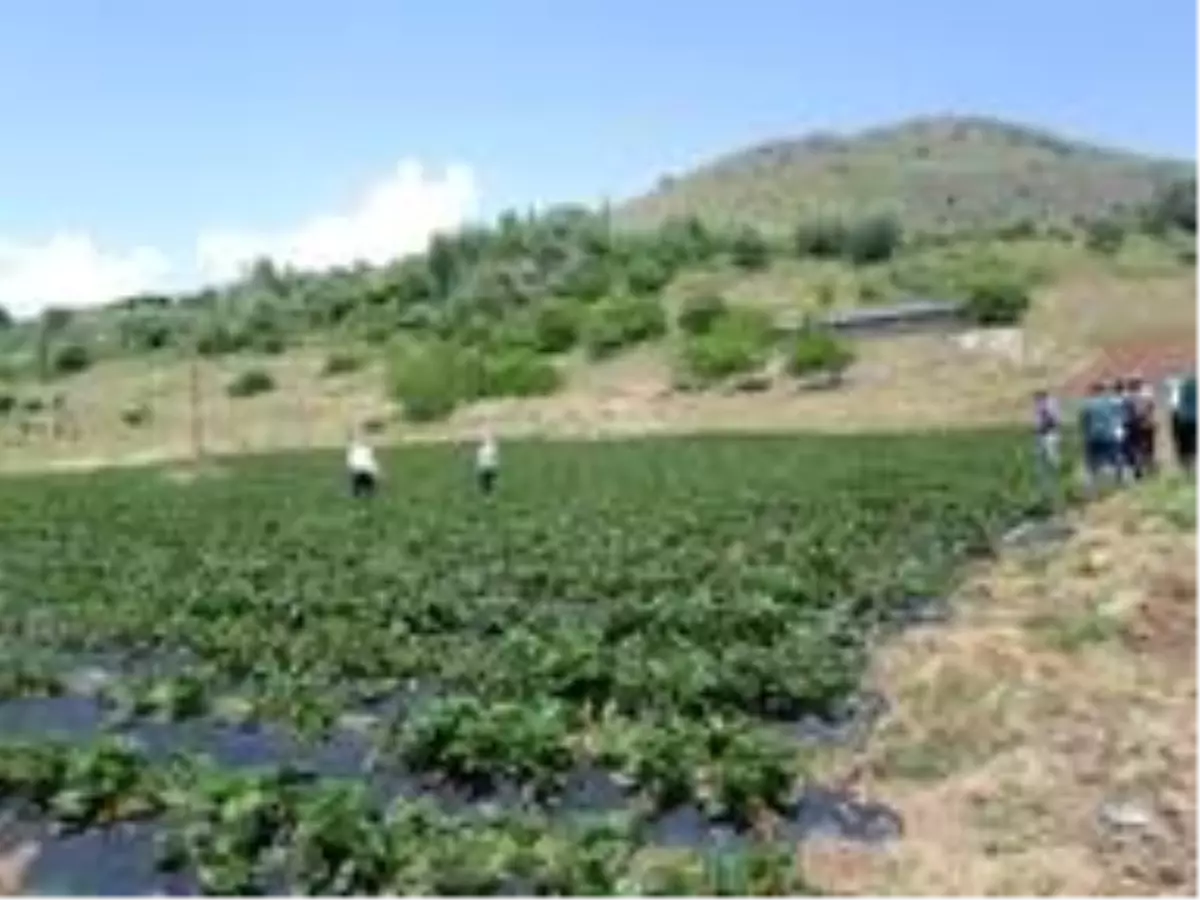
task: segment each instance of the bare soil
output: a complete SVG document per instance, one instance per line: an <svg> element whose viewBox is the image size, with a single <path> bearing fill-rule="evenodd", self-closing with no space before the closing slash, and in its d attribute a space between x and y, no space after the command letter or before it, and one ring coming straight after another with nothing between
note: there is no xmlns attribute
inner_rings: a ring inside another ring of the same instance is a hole
<svg viewBox="0 0 1200 900"><path fill-rule="evenodd" d="M807 877L835 893L913 895L1196 895L1196 571L1195 492L1182 487L1133 493L1109 499L1082 516L1077 534L1059 549L1020 551L974 574L960 592L958 617L952 625L909 633L880 652L872 678L893 698L894 708L865 752L839 763L843 779L899 808L906 819L907 836L885 851L828 843L808 844L801 852ZM1174 508L1158 508L1161 496L1172 496ZM1190 524L1177 515L1189 506L1194 514Z"/></svg>

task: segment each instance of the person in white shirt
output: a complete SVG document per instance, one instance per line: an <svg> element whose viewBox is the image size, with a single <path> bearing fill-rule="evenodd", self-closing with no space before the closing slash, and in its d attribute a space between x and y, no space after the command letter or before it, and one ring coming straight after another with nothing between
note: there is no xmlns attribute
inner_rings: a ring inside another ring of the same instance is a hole
<svg viewBox="0 0 1200 900"><path fill-rule="evenodd" d="M373 450L358 434L351 434L346 460L352 496L362 498L374 496L379 480L379 466Z"/></svg>
<svg viewBox="0 0 1200 900"><path fill-rule="evenodd" d="M481 491L485 494L490 494L494 489L498 477L499 461L498 444L490 431L484 431L476 451L475 460L476 474Z"/></svg>

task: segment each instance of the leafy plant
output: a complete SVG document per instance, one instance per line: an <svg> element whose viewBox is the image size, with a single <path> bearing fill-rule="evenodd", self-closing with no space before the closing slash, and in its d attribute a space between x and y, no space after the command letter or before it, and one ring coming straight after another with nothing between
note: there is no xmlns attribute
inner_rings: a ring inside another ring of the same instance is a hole
<svg viewBox="0 0 1200 900"><path fill-rule="evenodd" d="M240 373L227 385L226 392L231 398L247 398L271 392L276 389L276 382L271 373L263 369L253 368Z"/></svg>
<svg viewBox="0 0 1200 900"><path fill-rule="evenodd" d="M854 360L853 351L849 345L828 330L813 326L805 326L792 342L787 360L788 371L794 376L800 377L816 374L827 374L835 378L839 378Z"/></svg>

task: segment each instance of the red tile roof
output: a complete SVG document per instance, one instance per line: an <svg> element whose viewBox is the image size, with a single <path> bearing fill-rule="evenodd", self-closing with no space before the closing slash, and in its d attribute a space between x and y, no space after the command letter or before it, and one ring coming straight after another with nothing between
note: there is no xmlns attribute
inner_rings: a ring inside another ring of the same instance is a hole
<svg viewBox="0 0 1200 900"><path fill-rule="evenodd" d="M1062 388L1062 393L1069 396L1078 396L1086 393L1091 383L1136 375L1148 381L1158 382L1172 375L1196 371L1196 340L1190 338L1173 341L1138 341L1111 345L1103 350L1090 365L1074 374Z"/></svg>

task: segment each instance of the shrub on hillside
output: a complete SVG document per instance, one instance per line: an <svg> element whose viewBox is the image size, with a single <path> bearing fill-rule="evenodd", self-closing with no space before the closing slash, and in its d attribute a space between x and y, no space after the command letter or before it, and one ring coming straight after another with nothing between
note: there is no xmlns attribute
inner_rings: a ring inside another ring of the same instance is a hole
<svg viewBox="0 0 1200 900"><path fill-rule="evenodd" d="M589 311L584 327L583 338L589 354L594 358L609 356L627 347L640 343L654 340L665 334L667 324L662 305L657 298L622 295L608 298L594 305Z"/></svg>
<svg viewBox="0 0 1200 900"><path fill-rule="evenodd" d="M1086 229L1085 243L1088 249L1101 254L1110 255L1116 253L1124 243L1125 237L1125 230L1120 223L1111 218L1107 218L1090 223Z"/></svg>
<svg viewBox="0 0 1200 900"><path fill-rule="evenodd" d="M756 229L746 225L734 235L730 247L731 257L735 266L747 271L751 271L763 269L768 265L770 258L770 246L762 234Z"/></svg>
<svg viewBox="0 0 1200 900"><path fill-rule="evenodd" d="M201 330L197 337L196 344L197 352L203 356L212 357L235 354L246 349L249 343L246 332L223 322L216 322L208 325Z"/></svg>
<svg viewBox="0 0 1200 900"><path fill-rule="evenodd" d="M162 349L174 344L177 336L171 322L164 316L151 313L131 313L122 319L120 326L120 340L123 347L136 352L152 351Z"/></svg>
<svg viewBox="0 0 1200 900"><path fill-rule="evenodd" d="M391 394L401 403L404 417L410 421L428 422L446 418L459 404L485 398L542 396L553 393L561 384L561 375L554 364L529 348L476 346L468 348L445 341L429 341L422 344L406 347L393 358L389 367Z"/></svg>
<svg viewBox="0 0 1200 900"><path fill-rule="evenodd" d="M552 395L561 386L561 374L553 363L532 351L518 348L510 348L495 353L484 354L479 358L473 393L480 397L523 397Z"/></svg>
<svg viewBox="0 0 1200 900"><path fill-rule="evenodd" d="M857 265L867 265L886 261L892 257L902 245L902 230L899 222L892 216L875 216L861 221L851 227L846 231L844 239L844 254L849 261Z"/></svg>
<svg viewBox="0 0 1200 900"><path fill-rule="evenodd" d="M226 389L227 395L233 398L245 398L271 392L277 387L273 377L268 371L257 368L252 368L238 374L229 384Z"/></svg>
<svg viewBox="0 0 1200 900"><path fill-rule="evenodd" d="M583 318L582 311L576 304L564 299L551 299L538 304L533 311L533 330L536 348L543 353L561 353L572 349L579 340Z"/></svg>
<svg viewBox="0 0 1200 900"><path fill-rule="evenodd" d="M978 325L986 327L1016 325L1021 321L1031 305L1031 300L1028 290L1014 279L980 280L969 288L964 306L964 312L968 319Z"/></svg>
<svg viewBox="0 0 1200 900"><path fill-rule="evenodd" d="M800 330L792 342L786 360L786 366L789 373L797 378L823 374L838 380L855 359L853 349L849 344L827 329L809 325Z"/></svg>
<svg viewBox="0 0 1200 900"><path fill-rule="evenodd" d="M51 365L54 373L60 375L70 375L84 371L91 367L94 360L90 348L85 344L77 342L60 345L54 352Z"/></svg>
<svg viewBox="0 0 1200 900"><path fill-rule="evenodd" d="M686 296L683 300L677 316L677 324L680 330L690 335L700 335L708 332L720 318L727 314L727 305L725 299L717 292L705 291Z"/></svg>
<svg viewBox="0 0 1200 900"><path fill-rule="evenodd" d="M642 253L635 256L628 264L625 275L626 284L633 294L655 294L665 288L674 274L669 266L662 261L647 253Z"/></svg>
<svg viewBox="0 0 1200 900"><path fill-rule="evenodd" d="M1196 220L1197 198L1196 178L1192 177L1174 180L1160 188L1142 211L1142 218L1145 229L1152 234L1162 234L1174 229L1179 229L1191 234L1196 234Z"/></svg>
<svg viewBox="0 0 1200 900"><path fill-rule="evenodd" d="M390 362L388 375L392 394L401 404L403 416L410 421L419 422L435 421L446 418L470 392L460 352L445 342L431 341L422 345L403 348Z"/></svg>
<svg viewBox="0 0 1200 900"><path fill-rule="evenodd" d="M793 249L796 255L802 258L832 259L842 255L846 244L848 230L840 220L828 219L802 222L796 228L793 234Z"/></svg>
<svg viewBox="0 0 1200 900"><path fill-rule="evenodd" d="M759 309L733 308L717 319L706 332L686 333L682 338L678 362L686 374L702 382L711 382L752 371L764 365L772 345L772 327L769 317Z"/></svg>
<svg viewBox="0 0 1200 900"><path fill-rule="evenodd" d="M8 392L0 392L0 417L6 417L16 410L19 401L16 395Z"/></svg>
<svg viewBox="0 0 1200 900"><path fill-rule="evenodd" d="M149 423L152 418L152 411L149 406L143 403L136 403L125 407L120 414L121 421L129 428L139 428Z"/></svg>
<svg viewBox="0 0 1200 900"><path fill-rule="evenodd" d="M321 372L322 377L334 377L355 372L361 369L365 363L362 357L356 354L344 351L336 351L326 357Z"/></svg>

